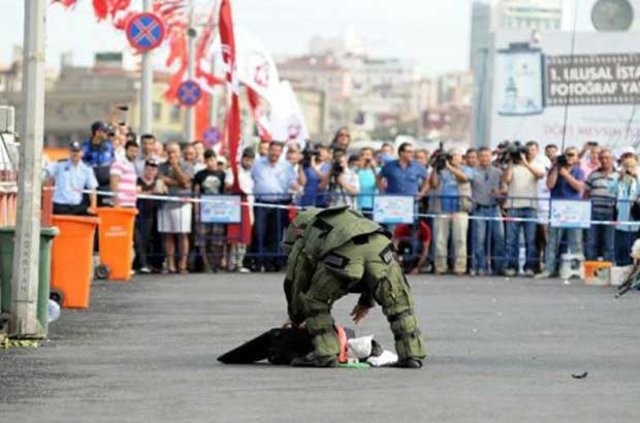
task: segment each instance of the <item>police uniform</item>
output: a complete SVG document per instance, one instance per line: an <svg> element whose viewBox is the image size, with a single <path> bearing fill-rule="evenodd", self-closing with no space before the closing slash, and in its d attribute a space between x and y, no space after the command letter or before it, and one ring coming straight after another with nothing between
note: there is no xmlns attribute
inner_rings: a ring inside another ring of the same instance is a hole
<svg viewBox="0 0 640 423"><path fill-rule="evenodd" d="M293 365L335 366L340 347L330 312L334 302L350 292L362 292L358 304L370 308L376 302L381 305L395 338L395 347L399 357L399 366L420 367L427 354L414 313L414 299L401 268L395 259L390 236L376 223L346 206L321 210L313 208L301 212L287 229L285 248L289 254L284 289L287 300L289 317L294 324L304 323L313 337L314 355L294 360Z"/></svg>
<svg viewBox="0 0 640 423"><path fill-rule="evenodd" d="M50 164L47 169L47 173L55 179L55 183L53 197L53 210L54 214L86 214L87 205L83 203L83 190L88 189L93 190L97 188L98 184L96 178L92 169L81 161L74 165L69 159Z"/></svg>

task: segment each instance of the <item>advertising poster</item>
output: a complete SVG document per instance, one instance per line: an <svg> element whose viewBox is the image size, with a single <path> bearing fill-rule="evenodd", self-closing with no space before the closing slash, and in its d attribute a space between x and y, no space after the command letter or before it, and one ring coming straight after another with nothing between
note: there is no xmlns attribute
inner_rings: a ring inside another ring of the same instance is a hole
<svg viewBox="0 0 640 423"><path fill-rule="evenodd" d="M553 143L560 145L581 147L586 141L594 141L615 150L630 146L640 146L640 81L640 46L636 34L628 32L577 33L573 43L570 32L541 32L535 48L531 47L531 33L522 31L500 31L495 35L493 55L487 74L490 95L486 105L490 144L494 146L505 140L536 140L542 145Z"/></svg>
<svg viewBox="0 0 640 423"><path fill-rule="evenodd" d="M498 53L495 83L496 83L497 106L499 115L506 115L519 116L543 113L542 66L542 58L540 50L518 49L520 50L503 50Z"/></svg>

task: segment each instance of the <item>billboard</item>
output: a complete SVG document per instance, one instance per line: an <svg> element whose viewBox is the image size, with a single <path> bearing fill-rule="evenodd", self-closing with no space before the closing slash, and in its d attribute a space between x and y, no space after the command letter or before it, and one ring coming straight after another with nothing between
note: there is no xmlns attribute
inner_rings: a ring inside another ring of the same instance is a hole
<svg viewBox="0 0 640 423"><path fill-rule="evenodd" d="M542 113L543 109L543 91L540 82L542 78L542 55L540 50L530 49L512 49L500 51L497 58L496 77L495 77L497 101L496 105L498 114L503 115L518 116Z"/></svg>
<svg viewBox="0 0 640 423"><path fill-rule="evenodd" d="M502 31L495 34L487 85L491 94L486 105L489 131L488 136L493 147L503 140L537 140L543 144L552 143L561 144L564 134L566 146L571 145L579 146L590 140L615 148L640 144L640 110L636 106L640 101L640 46L634 33L577 33L573 47L570 32L555 32L543 33L535 48L529 45L530 32Z"/></svg>

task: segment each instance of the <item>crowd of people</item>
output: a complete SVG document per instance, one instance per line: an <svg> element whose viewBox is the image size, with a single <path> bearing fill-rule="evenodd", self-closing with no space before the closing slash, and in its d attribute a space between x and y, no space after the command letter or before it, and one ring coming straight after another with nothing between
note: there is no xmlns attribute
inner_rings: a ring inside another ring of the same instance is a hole
<svg viewBox="0 0 640 423"><path fill-rule="evenodd" d="M572 146L561 150L551 143L541 148L537 141L501 143L495 150L485 147L463 151L454 148L429 151L404 142L396 149L388 142L376 150L369 148L353 150L348 128L339 129L330 143L262 142L241 151L236 172L231 169L229 157L215 152L199 140L182 146L173 142L162 144L151 134L136 135L127 126L96 121L90 128L91 136L83 143L71 142L69 159L48 165L47 172L55 181L53 208L56 214L93 214L98 206L137 207L138 213L135 230L135 270L144 273L159 272L280 271L287 261L282 249L282 237L288 223L300 208L349 206L372 218L377 195L412 196L415 200L416 221L410 225L387 225L408 272L416 273L488 275L493 274L551 277L557 274L562 252L593 260L605 260L620 265L630 264L629 251L640 230L638 200L638 158L631 148L617 154L590 141L580 149ZM587 229L549 225L550 203L554 200L589 200L592 222ZM242 202L240 223L226 223L205 218L208 201L217 195L238 195Z"/></svg>

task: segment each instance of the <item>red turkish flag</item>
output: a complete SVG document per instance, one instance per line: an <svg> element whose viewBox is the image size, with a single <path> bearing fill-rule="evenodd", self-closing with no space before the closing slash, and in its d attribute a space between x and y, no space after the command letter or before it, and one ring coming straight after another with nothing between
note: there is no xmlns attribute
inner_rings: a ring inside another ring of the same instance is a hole
<svg viewBox="0 0 640 423"><path fill-rule="evenodd" d="M236 54L235 41L231 9L230 0L222 0L219 13L219 30L222 47L222 53L226 68L227 87L231 95L231 102L228 115L226 132L227 136L227 143L230 161L234 175L234 188L239 189L237 168L238 162L238 153L240 142L240 132L241 128L238 86L236 71Z"/></svg>

